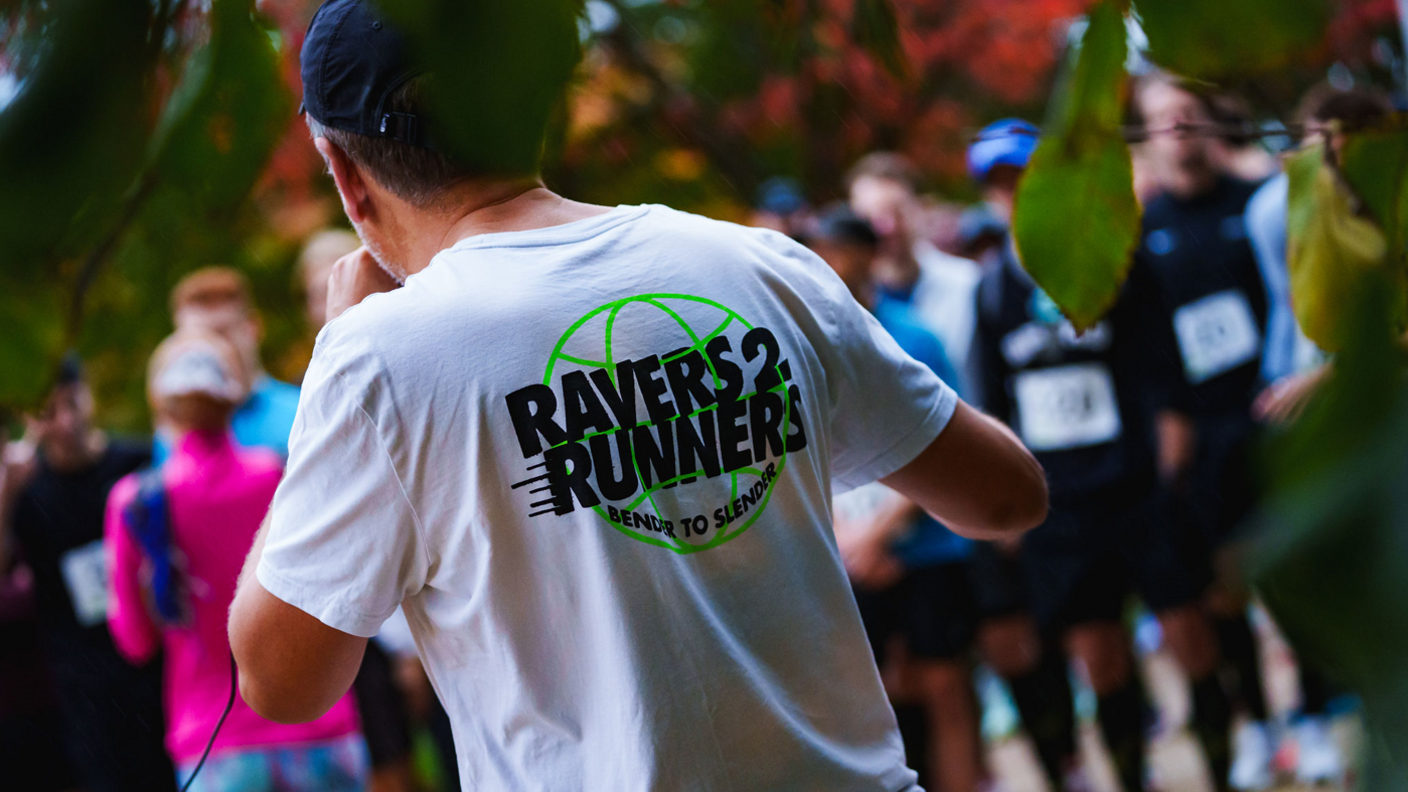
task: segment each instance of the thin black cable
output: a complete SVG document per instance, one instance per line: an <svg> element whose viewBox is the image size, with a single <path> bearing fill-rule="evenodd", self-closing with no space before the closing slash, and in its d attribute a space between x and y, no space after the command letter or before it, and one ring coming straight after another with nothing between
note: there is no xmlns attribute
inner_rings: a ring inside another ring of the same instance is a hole
<svg viewBox="0 0 1408 792"><path fill-rule="evenodd" d="M235 659L231 652L230 659L230 668L231 674L229 699L215 727L200 759L190 776L182 787L180 792L187 792L208 758L218 734L234 705L237 691L237 669Z"/></svg>

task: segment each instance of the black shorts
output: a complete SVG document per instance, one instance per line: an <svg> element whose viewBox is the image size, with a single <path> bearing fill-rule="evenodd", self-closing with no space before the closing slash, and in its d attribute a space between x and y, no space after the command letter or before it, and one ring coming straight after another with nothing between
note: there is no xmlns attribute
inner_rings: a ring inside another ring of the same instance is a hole
<svg viewBox="0 0 1408 792"><path fill-rule="evenodd" d="M368 640L361 666L352 686L359 709L372 767L378 769L397 763L409 757L412 747L410 720L403 694L396 683L392 660L377 642Z"/></svg>
<svg viewBox="0 0 1408 792"><path fill-rule="evenodd" d="M976 542L970 562L970 570L976 606L979 620L1030 612L1031 606L1026 581L1026 574L1020 549L1008 550L990 542Z"/></svg>
<svg viewBox="0 0 1408 792"><path fill-rule="evenodd" d="M854 588L857 603L877 664L884 665L886 645L895 634L902 634L911 655L918 659L941 660L958 658L967 654L972 645L976 627L976 612L967 561L959 561L909 569L896 584L881 590Z"/></svg>
<svg viewBox="0 0 1408 792"><path fill-rule="evenodd" d="M1225 545L1236 540L1257 505L1262 489L1256 466L1256 456L1260 435L1257 427L1247 415L1238 413L1224 416L1201 417L1198 421L1198 448L1189 474L1174 499L1173 512L1180 550L1189 564L1204 578L1210 578L1211 558Z"/></svg>
<svg viewBox="0 0 1408 792"><path fill-rule="evenodd" d="M1082 624L1121 619L1129 594L1138 593L1150 609L1159 612L1195 601L1202 586L1180 552L1169 516L1168 501L1151 482L1113 487L1074 498L1054 498L1047 521L1024 537L1020 554L1029 609L1044 632L1051 633Z"/></svg>

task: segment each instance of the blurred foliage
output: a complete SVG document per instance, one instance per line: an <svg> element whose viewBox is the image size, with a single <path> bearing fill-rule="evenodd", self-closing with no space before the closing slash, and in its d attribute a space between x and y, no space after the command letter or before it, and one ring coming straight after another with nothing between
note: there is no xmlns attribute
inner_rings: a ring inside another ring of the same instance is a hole
<svg viewBox="0 0 1408 792"><path fill-rule="evenodd" d="M1332 10L1332 0L1135 0L1137 13L1149 40L1151 58L1165 68L1188 77L1211 80L1257 73L1284 66L1322 42Z"/></svg>
<svg viewBox="0 0 1408 792"><path fill-rule="evenodd" d="M1134 193L1132 161L1122 130L1125 87L1126 37L1122 4L1107 0L1093 8L1067 79L1062 86L1042 138L1016 194L1013 233L1025 267L1039 286L1060 306L1079 331L1093 326L1116 300L1139 236L1139 207Z"/></svg>
<svg viewBox="0 0 1408 792"><path fill-rule="evenodd" d="M574 73L580 52L577 22L582 10L582 0L514 0L510 3L451 0L380 0L380 5L403 33L411 50L418 53L433 76L428 97L433 110L430 137L480 172L523 174L537 171L544 142L539 135L525 130L543 129L554 112L564 110L564 90ZM514 63L512 70L499 68L503 63Z"/></svg>
<svg viewBox="0 0 1408 792"><path fill-rule="evenodd" d="M24 407L36 404L63 349L83 341L85 304L95 282L107 302L121 289L104 270L111 258L132 265L126 253L141 237L201 237L207 246L228 232L227 244L239 245L233 221L283 131L291 106L269 32L254 17L250 0L216 0L199 12L183 2L60 0L53 2L18 2L7 20L6 52L20 87L0 117L0 178L8 187L0 201L0 300L15 301L5 311L20 320L21 331L0 336L0 403ZM97 329L109 346L114 337L130 338L146 316L136 313ZM142 266L125 286L145 292L156 282L150 266ZM142 264L180 259L182 246L167 245Z"/></svg>
<svg viewBox="0 0 1408 792"><path fill-rule="evenodd" d="M1076 19L1090 15L1020 193L1014 225L1024 260L1044 289L1082 326L1092 323L1117 292L1139 229L1128 158L1119 130L1125 85L1124 0L639 0L382 0L445 77L432 91L446 124L432 131L473 159L520 170L541 143L519 131L552 114L547 182L573 198L610 204L657 201L727 219L744 219L758 184L777 174L796 177L816 204L838 197L845 168L865 151L886 147L910 155L933 187L970 197L962 155L975 129L995 118L1039 113ZM147 354L170 328L166 294L183 273L206 264L228 264L249 273L265 320L265 357L272 374L297 380L311 341L294 284L299 245L313 230L343 221L302 122L290 113L298 87L298 54L314 0L172 0L0 0L0 242L0 404L33 405L59 352L74 342L87 358L106 424L132 430L145 426L143 379ZM1406 130L1401 126L1350 135L1337 168L1316 148L1292 159L1292 245L1298 292L1313 294L1297 311L1313 336L1342 349L1331 385L1272 454L1275 489L1254 563L1268 601L1307 653L1365 696L1373 737L1366 789L1395 789L1408 776L1401 746L1408 745L1408 676L1402 669L1408 621L1405 477L1408 395L1396 334L1402 320L1408 211ZM1286 118L1292 102L1332 64L1380 80L1400 62L1392 0L1133 0L1157 62L1244 91L1262 116ZM548 39L582 41L586 54L565 107L552 86L573 66ZM489 64L515 63L512 80L479 80Z"/></svg>
<svg viewBox="0 0 1408 792"><path fill-rule="evenodd" d="M1408 454L1408 374L1403 350L1392 331L1400 288L1383 268L1360 272L1344 305L1346 344L1335 360L1333 377L1298 422L1267 453L1273 485L1249 561L1256 587L1303 658L1361 696L1366 730L1358 788L1372 792L1408 791L1408 600L1403 591L1408 578Z"/></svg>

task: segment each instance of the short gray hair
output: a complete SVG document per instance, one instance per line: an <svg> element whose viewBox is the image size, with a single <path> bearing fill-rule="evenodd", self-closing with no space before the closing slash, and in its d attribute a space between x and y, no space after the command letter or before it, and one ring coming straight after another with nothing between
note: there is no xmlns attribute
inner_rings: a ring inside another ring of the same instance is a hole
<svg viewBox="0 0 1408 792"><path fill-rule="evenodd" d="M444 200L446 192L457 184L476 175L473 171L438 151L396 140L360 134L326 126L306 112L305 119L313 138L325 138L342 150L352 161L393 194L419 208L431 208ZM386 112L419 114L422 77L407 81L387 97Z"/></svg>

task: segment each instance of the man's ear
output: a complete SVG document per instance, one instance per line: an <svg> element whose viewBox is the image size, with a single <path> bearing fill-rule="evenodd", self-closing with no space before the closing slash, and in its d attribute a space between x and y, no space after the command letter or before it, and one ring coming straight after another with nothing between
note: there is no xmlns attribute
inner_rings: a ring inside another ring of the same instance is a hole
<svg viewBox="0 0 1408 792"><path fill-rule="evenodd" d="M316 147L326 162L333 177L347 216L355 224L363 223L373 214L373 204L365 177L342 149L325 137L317 137L314 142Z"/></svg>

